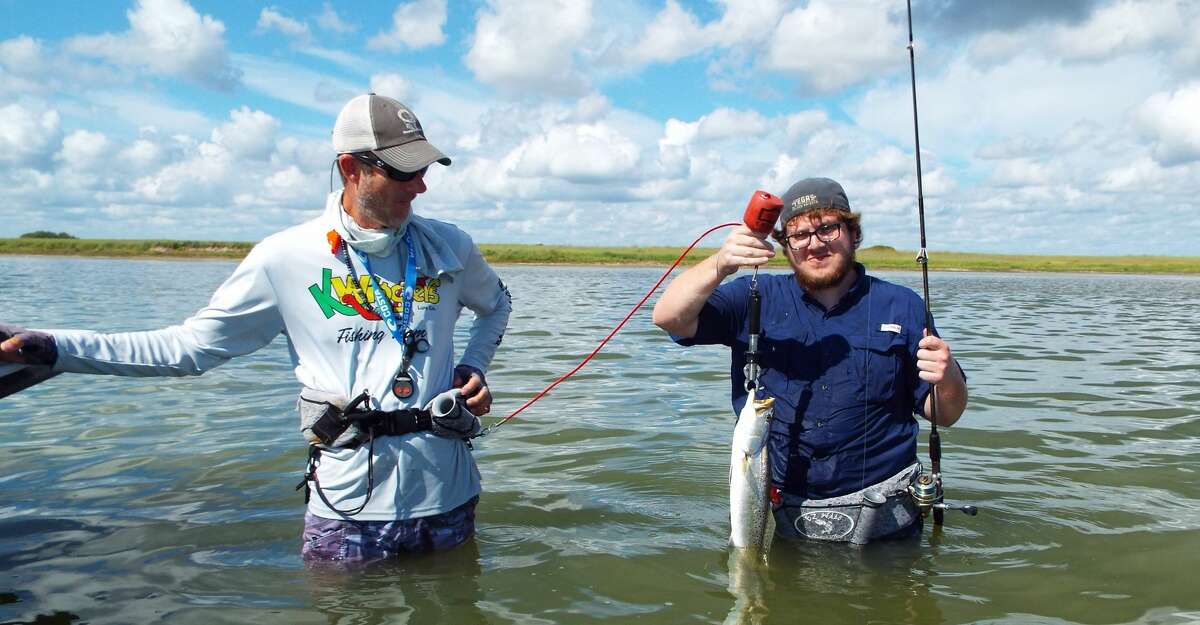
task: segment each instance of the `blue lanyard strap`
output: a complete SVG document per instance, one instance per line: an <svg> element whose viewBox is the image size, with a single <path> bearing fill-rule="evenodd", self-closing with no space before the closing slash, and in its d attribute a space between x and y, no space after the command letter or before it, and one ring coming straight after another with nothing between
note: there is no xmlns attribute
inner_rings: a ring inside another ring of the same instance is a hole
<svg viewBox="0 0 1200 625"><path fill-rule="evenodd" d="M368 255L348 245L346 247L353 250L366 270L374 293L374 310L383 320L394 338L401 346L406 346L405 334L411 321L416 277L416 262L415 251L412 241L411 229L406 229L403 239L407 252L407 260L405 264L401 319L397 320L387 293L380 285L371 267Z"/></svg>

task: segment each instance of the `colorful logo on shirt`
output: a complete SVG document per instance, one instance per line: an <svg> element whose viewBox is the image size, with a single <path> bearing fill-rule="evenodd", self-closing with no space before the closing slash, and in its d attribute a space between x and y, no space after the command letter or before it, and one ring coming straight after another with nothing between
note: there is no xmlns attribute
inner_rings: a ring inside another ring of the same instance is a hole
<svg viewBox="0 0 1200 625"><path fill-rule="evenodd" d="M327 320L337 314L348 316L360 316L367 320L379 320L380 316L374 310L375 291L371 285L370 278L365 275L359 276L359 289L355 288L350 275L334 276L331 268L322 269L322 278L320 284L314 283L307 289ZM441 300L438 291L441 284L440 279L420 277L416 281L413 297L414 302L430 305L436 304ZM405 289L403 283L392 283L377 277L380 287L385 291L393 309L399 314ZM361 294L365 294L367 301L362 300Z"/></svg>

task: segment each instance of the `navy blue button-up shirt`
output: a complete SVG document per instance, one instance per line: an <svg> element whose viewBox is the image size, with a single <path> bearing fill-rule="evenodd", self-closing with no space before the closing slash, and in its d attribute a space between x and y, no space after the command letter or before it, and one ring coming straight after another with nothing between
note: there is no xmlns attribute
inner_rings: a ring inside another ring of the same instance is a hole
<svg viewBox="0 0 1200 625"><path fill-rule="evenodd" d="M916 443L919 426L913 415L922 413L930 385L917 377L916 353L925 325L924 302L910 289L868 276L861 264L855 264L859 278L837 306L828 310L805 293L792 274L759 274L758 287L762 295L760 352L763 371L759 379L764 393L776 399L769 444L773 480L781 490L808 498L838 497L884 480L916 462ZM731 379L733 411L737 415L747 399L743 369L748 339L749 276L723 284L714 291L701 311L695 337L673 337L680 345L723 344L732 348Z"/></svg>

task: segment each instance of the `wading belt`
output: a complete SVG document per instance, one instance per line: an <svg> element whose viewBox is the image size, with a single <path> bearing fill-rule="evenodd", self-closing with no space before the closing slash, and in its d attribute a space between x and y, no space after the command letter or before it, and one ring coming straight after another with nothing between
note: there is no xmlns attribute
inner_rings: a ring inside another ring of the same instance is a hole
<svg viewBox="0 0 1200 625"><path fill-rule="evenodd" d="M808 499L785 492L781 493L782 505L774 510L778 530L782 535L830 542L849 542L860 546L872 540L893 534L909 526L920 519L920 514L907 489L920 473L920 464L913 464L884 481L856 492L829 499Z"/></svg>
<svg viewBox="0 0 1200 625"><path fill-rule="evenodd" d="M411 409L388 411L372 410L343 413L338 417L334 417L325 422L319 420L311 426L313 433L321 440L321 444L329 446L352 424L356 425L364 438L370 438L374 436L403 435L432 429L432 419L429 410ZM356 448L362 442L357 438L342 447L349 448Z"/></svg>
<svg viewBox="0 0 1200 625"><path fill-rule="evenodd" d="M432 429L432 420L430 411L417 409L405 409L392 411L381 411L375 410L349 415L349 419L359 425L360 429L369 431L372 436L403 435Z"/></svg>
<svg viewBox="0 0 1200 625"><path fill-rule="evenodd" d="M304 489L306 505L314 489L323 503L332 511L345 516L354 516L365 508L373 493L373 450L375 438L379 436L403 435L432 429L432 418L429 410L411 408L391 411L371 410L359 410L359 406L366 402L369 398L365 390L343 410L328 403L324 412L311 426L312 433L326 446L336 441L351 424L357 426L360 435L339 448L354 448L360 446L364 436L369 446L367 457L368 467L367 494L360 506L353 510L340 510L327 499L318 481L317 472L321 455L321 446L309 445L309 454L303 480L296 486L296 490Z"/></svg>
<svg viewBox="0 0 1200 625"><path fill-rule="evenodd" d="M325 406L323 413L308 427L321 445L331 447L351 425L356 425L359 436L337 447L356 448L364 438L369 439L374 436L401 435L432 429L432 418L429 410L412 408L388 411L359 409L369 398L365 390L344 409L339 409L336 405L322 402ZM302 397L302 401L310 401Z"/></svg>

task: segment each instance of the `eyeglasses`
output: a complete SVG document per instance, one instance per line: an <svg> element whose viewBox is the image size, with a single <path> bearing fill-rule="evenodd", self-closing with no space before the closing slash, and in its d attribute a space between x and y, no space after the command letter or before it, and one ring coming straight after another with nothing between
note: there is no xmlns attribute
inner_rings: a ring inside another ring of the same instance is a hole
<svg viewBox="0 0 1200 625"><path fill-rule="evenodd" d="M802 231L793 233L784 237L789 248L793 250L800 250L805 249L810 246L814 234L817 239L824 243L829 243L840 238L843 223L839 221L840 222L824 223L812 231Z"/></svg>
<svg viewBox="0 0 1200 625"><path fill-rule="evenodd" d="M349 155L362 162L380 169L389 179L401 182L407 182L424 175L428 167L425 167L413 172L405 172L391 166L386 163L376 155L370 152L356 152Z"/></svg>

